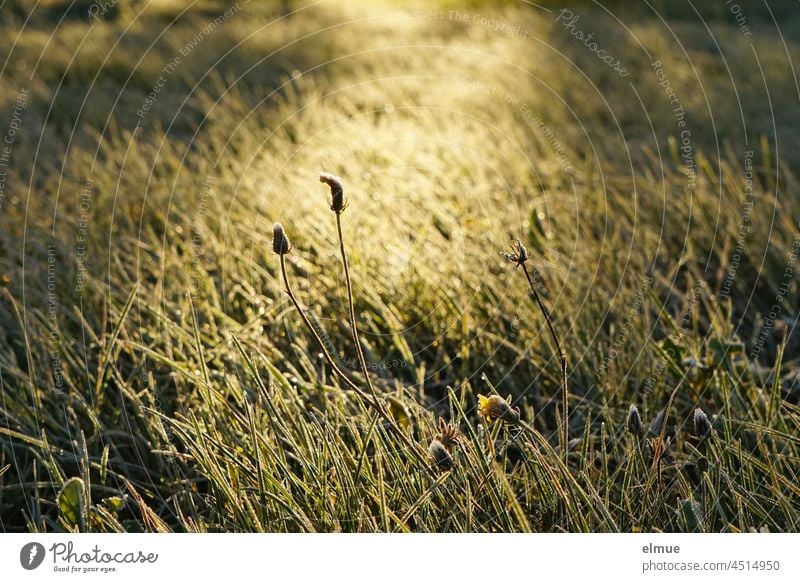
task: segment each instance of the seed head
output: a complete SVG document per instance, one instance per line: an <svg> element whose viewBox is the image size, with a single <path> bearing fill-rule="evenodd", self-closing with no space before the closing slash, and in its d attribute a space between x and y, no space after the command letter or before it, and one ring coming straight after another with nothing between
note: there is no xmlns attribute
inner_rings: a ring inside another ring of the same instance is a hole
<svg viewBox="0 0 800 582"><path fill-rule="evenodd" d="M672 456L670 451L671 437L667 437L663 440L658 437L647 440L647 448L650 454L650 460L655 464L653 465L663 462L667 464L672 464Z"/></svg>
<svg viewBox="0 0 800 582"><path fill-rule="evenodd" d="M456 427L445 422L443 418L439 417L439 425L440 433L437 438L448 451L451 451L458 442L460 435Z"/></svg>
<svg viewBox="0 0 800 582"><path fill-rule="evenodd" d="M705 413L699 407L694 410L693 422L694 420L694 434L700 438L703 438L709 435L712 429L711 422Z"/></svg>
<svg viewBox="0 0 800 582"><path fill-rule="evenodd" d="M290 252L292 248L291 244L285 233L283 226L279 223L275 223L273 230L273 251L279 255L284 255Z"/></svg>
<svg viewBox="0 0 800 582"><path fill-rule="evenodd" d="M494 394L488 397L482 395L478 395L479 401L479 411L480 415L490 422L494 419L502 420L513 424L519 422L520 418L520 413L518 408L512 408L510 405L510 395L509 400L505 400L498 395Z"/></svg>
<svg viewBox="0 0 800 582"><path fill-rule="evenodd" d="M528 260L528 253L526 248L519 239L511 241L509 250L500 251L500 255L504 257L508 261L516 264L516 266L520 266Z"/></svg>
<svg viewBox="0 0 800 582"><path fill-rule="evenodd" d="M438 439L434 439L430 444L428 449L428 453L434 464L437 469L443 472L452 469L454 464L453 457L445 446Z"/></svg>
<svg viewBox="0 0 800 582"><path fill-rule="evenodd" d="M331 210L338 214L342 212L346 208L348 204L344 197L343 186L340 178L330 173L324 172L319 175L320 182L327 184L331 191Z"/></svg>
<svg viewBox="0 0 800 582"><path fill-rule="evenodd" d="M629 410L626 424L628 432L637 436L641 435L642 431L642 422L640 414L637 407L633 404L631 404Z"/></svg>

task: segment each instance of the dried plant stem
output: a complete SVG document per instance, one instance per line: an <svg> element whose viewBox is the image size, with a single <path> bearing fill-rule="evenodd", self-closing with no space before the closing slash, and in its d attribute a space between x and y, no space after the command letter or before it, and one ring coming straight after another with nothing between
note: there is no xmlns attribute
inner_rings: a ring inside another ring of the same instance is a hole
<svg viewBox="0 0 800 582"><path fill-rule="evenodd" d="M664 410L664 416L659 431L657 445L657 451L654 457L653 463L657 471L657 484L660 491L662 486L662 462L664 457L667 452L668 445L666 437L667 423L669 416L675 397L682 385L685 378L685 375L679 382L670 394Z"/></svg>
<svg viewBox="0 0 800 582"><path fill-rule="evenodd" d="M352 336L359 363L370 393L374 400L378 401L377 394L371 379L361 345L356 320L354 302L351 279L349 269L349 265L345 248L341 220L341 213L337 211L336 216L337 229L340 251L342 259L348 299L349 318Z"/></svg>
<svg viewBox="0 0 800 582"><path fill-rule="evenodd" d="M306 314L296 297L289 282L285 262L285 254L279 254L281 273L287 294L304 323L318 344L326 361L336 375L366 403L374 409L392 431L402 441L404 446L427 468L429 473L436 476L425 455L420 451L403 431L396 424L378 398L370 396L349 378L338 366L326 347L324 342Z"/></svg>
<svg viewBox="0 0 800 582"><path fill-rule="evenodd" d="M568 466L568 454L569 432L568 417L569 419L568 404L568 394L567 363L558 337L553 326L551 318L548 311L541 300L525 262L519 262L521 266L529 284L531 290L531 294L535 300L544 318L550 334L555 345L560 362L561 374L562 418L562 432L561 436L565 467Z"/></svg>

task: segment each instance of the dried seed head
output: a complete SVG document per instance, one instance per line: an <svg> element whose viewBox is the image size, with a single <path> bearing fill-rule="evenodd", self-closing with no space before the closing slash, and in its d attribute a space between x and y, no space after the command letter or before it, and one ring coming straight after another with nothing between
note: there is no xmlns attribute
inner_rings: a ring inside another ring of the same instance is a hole
<svg viewBox="0 0 800 582"><path fill-rule="evenodd" d="M284 255L290 252L292 248L289 240L285 233L283 226L279 223L275 223L273 230L273 251L279 255Z"/></svg>
<svg viewBox="0 0 800 582"><path fill-rule="evenodd" d="M458 442L460 435L456 427L445 422L443 418L439 418L439 424L440 434L437 438L448 451L451 451Z"/></svg>
<svg viewBox="0 0 800 582"><path fill-rule="evenodd" d="M642 422L640 414L637 407L633 404L631 404L629 410L626 424L628 432L637 436L641 435L642 431Z"/></svg>
<svg viewBox="0 0 800 582"><path fill-rule="evenodd" d="M443 472L452 469L454 464L453 457L445 446L439 441L439 440L435 439L429 444L428 453L436 468Z"/></svg>
<svg viewBox="0 0 800 582"><path fill-rule="evenodd" d="M347 207L347 203L344 197L343 186L340 178L330 173L322 172L319 177L320 182L327 184L331 191L331 210L337 214L342 212Z"/></svg>
<svg viewBox="0 0 800 582"><path fill-rule="evenodd" d="M526 248L522 243L520 239L511 241L510 246L510 250L501 251L500 254L502 256L508 261L516 264L516 266L520 266L528 260L528 253Z"/></svg>
<svg viewBox="0 0 800 582"><path fill-rule="evenodd" d="M694 434L700 438L703 438L710 434L712 429L711 422L705 413L699 407L694 410L693 422L694 420Z"/></svg>
<svg viewBox="0 0 800 582"><path fill-rule="evenodd" d="M490 422L494 419L502 420L513 424L519 422L520 418L520 413L518 408L512 408L508 401L497 395L492 395L488 397L482 395L478 395L479 401L479 411L480 415Z"/></svg>
<svg viewBox="0 0 800 582"><path fill-rule="evenodd" d="M647 448L650 456L650 460L655 464L661 463L672 464L672 456L670 451L671 437L667 437L663 440L658 437L647 440Z"/></svg>

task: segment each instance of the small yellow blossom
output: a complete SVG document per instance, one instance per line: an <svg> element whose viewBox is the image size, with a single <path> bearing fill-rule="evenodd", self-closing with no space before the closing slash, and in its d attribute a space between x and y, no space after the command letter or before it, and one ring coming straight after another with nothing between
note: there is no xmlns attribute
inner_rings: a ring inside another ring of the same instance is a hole
<svg viewBox="0 0 800 582"><path fill-rule="evenodd" d="M484 417L488 422L497 419L512 423L517 423L520 419L520 413L518 408L512 408L510 405L510 396L508 401L497 395L491 395L487 397L483 395L479 395L479 410L480 416Z"/></svg>

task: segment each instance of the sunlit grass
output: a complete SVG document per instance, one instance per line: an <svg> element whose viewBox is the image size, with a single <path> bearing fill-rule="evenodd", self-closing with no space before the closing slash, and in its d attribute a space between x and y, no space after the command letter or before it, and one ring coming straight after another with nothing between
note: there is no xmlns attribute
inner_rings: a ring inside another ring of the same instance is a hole
<svg viewBox="0 0 800 582"><path fill-rule="evenodd" d="M773 33L754 36L776 118L764 106L764 80L736 29L717 20L711 24L735 77L743 114L703 26L683 19L673 23L693 62L676 49L671 32L652 17L628 21L636 40L619 29L603 38L614 54L629 55L630 79L615 78L544 12L511 7L462 9L519 25L530 37L501 35L479 24L412 16L391 5L306 8L276 24L277 6L248 6L248 16L234 16L183 59L146 115L137 115L167 63L223 8L209 1L169 24L181 10L163 3L141 17L122 11L99 23L80 18L36 20L3 19L0 29L20 34L2 77L10 87L28 87L34 96L15 147L0 213L0 274L5 274L0 321L0 523L5 531L89 530L94 531L796 531L798 527L798 334L786 323L764 328L798 235L796 100L785 49ZM569 438L564 451L559 357L524 279L497 254L517 237L527 246L532 280L547 307L568 362ZM697 175L689 197L674 116L639 42L661 61L690 116ZM520 421L487 423L479 414L479 397L494 394L519 408ZM753 150L753 205L743 252L734 257L746 202L743 168L745 150ZM337 223L322 170L342 176L349 205ZM273 251L273 223L282 222L294 248L280 259ZM798 318L796 276L777 320ZM306 328L285 291L279 259L314 333ZM697 407L709 416L713 432L701 439L693 428ZM625 430L631 403L641 412L642 431ZM441 418L460 431L456 443L443 440ZM333 372L313 334L317 334L346 379ZM352 295L348 293L339 238L345 239ZM452 464L443 461L431 443L447 441ZM2 112L14 107L14 89L1 93ZM746 147L737 124L740 114L749 121ZM372 402L365 366L379 397Z"/></svg>

